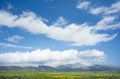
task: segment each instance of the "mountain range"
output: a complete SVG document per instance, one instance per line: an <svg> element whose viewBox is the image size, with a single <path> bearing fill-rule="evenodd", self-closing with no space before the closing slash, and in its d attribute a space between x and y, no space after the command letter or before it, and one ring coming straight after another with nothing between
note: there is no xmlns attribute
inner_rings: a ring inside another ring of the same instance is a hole
<svg viewBox="0 0 120 79"><path fill-rule="evenodd" d="M31 66L27 67L13 66L0 66L0 72L7 71L31 71L35 72L44 71L54 71L69 72L73 72L88 71L120 71L120 67L116 66L112 66L100 65L86 66L82 67L74 67L71 65L63 65L55 67L46 66L42 65L44 66L33 67Z"/></svg>

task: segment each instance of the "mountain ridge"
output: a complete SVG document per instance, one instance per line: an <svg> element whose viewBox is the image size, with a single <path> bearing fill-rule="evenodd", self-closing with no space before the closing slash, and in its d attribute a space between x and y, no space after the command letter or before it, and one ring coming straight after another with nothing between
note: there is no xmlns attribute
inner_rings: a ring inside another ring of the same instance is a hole
<svg viewBox="0 0 120 79"><path fill-rule="evenodd" d="M31 71L35 72L39 71L37 72L42 71L52 71L50 72L54 71L69 72L73 72L88 71L119 71L120 73L120 67L116 66L112 66L100 65L96 65L84 67L75 68L70 66L71 65L62 65L57 67L53 67L47 66L41 65L43 66L34 67L30 66L26 67L14 66L0 66L0 72L5 71Z"/></svg>

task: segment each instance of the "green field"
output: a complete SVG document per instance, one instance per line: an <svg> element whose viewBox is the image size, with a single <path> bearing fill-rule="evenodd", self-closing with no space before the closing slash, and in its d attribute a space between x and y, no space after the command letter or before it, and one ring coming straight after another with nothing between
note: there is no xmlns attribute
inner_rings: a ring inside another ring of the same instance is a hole
<svg viewBox="0 0 120 79"><path fill-rule="evenodd" d="M120 79L120 72L0 72L0 79Z"/></svg>

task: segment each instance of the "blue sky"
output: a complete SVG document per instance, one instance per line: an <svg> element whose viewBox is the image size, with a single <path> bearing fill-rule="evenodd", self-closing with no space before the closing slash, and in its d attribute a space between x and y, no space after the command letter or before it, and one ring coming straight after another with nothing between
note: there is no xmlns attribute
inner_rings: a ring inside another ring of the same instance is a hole
<svg viewBox="0 0 120 79"><path fill-rule="evenodd" d="M0 0L0 65L7 65L30 66L35 66L42 65L55 66L71 64L88 65L99 64L120 66L119 60L120 56L120 43L119 45L120 36L119 31L120 33L120 0L103 0L105 1L99 0L101 1L93 0L34 0L15 0L17 1L11 0Z"/></svg>

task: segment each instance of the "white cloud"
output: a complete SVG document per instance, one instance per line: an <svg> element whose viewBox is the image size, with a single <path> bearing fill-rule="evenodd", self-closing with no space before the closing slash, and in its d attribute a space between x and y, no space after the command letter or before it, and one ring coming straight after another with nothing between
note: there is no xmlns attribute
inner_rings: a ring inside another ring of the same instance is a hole
<svg viewBox="0 0 120 79"><path fill-rule="evenodd" d="M79 54L79 57L82 59L88 60L91 59L99 61L104 60L105 54L104 56L104 52L100 51L93 49L95 50L90 51L92 50L81 51Z"/></svg>
<svg viewBox="0 0 120 79"><path fill-rule="evenodd" d="M52 25L52 26L63 27L67 25L67 21L62 17L59 17L57 21L53 24Z"/></svg>
<svg viewBox="0 0 120 79"><path fill-rule="evenodd" d="M35 34L42 33L46 33L46 30L48 30L48 26L42 21L42 18L38 17L32 12L23 12L23 15L22 13L16 21L14 21L14 25L15 24L14 26L18 26L21 28L26 30L30 32Z"/></svg>
<svg viewBox="0 0 120 79"><path fill-rule="evenodd" d="M13 15L5 11L1 10L0 11L0 25L5 25L9 27L15 27L14 24L15 26L14 21L19 17L17 15Z"/></svg>
<svg viewBox="0 0 120 79"><path fill-rule="evenodd" d="M97 49L90 50L80 51L80 52L76 50L70 49L71 50L57 51L53 51L49 49L46 49L42 50L38 49L30 52L14 52L0 53L0 63L1 63L0 65L11 65L26 66L33 66L46 65L55 67L56 66L63 65L72 64L76 64L80 63L78 64L89 65L94 64L96 62L103 62L105 58L105 55L103 51L95 50ZM89 62L91 61L92 63Z"/></svg>
<svg viewBox="0 0 120 79"><path fill-rule="evenodd" d="M118 0L116 3L112 4L108 11L106 11L107 14L111 14L115 13L120 12L120 0Z"/></svg>
<svg viewBox="0 0 120 79"><path fill-rule="evenodd" d="M18 35L13 35L15 36L8 37L6 40L10 42L14 42L12 43L17 42L23 39L23 37Z"/></svg>
<svg viewBox="0 0 120 79"><path fill-rule="evenodd" d="M109 7L105 6L98 6L96 7L90 6L90 8L86 10L90 12L89 13L96 15L101 14L100 17L101 15L102 19L96 23L95 28L95 30L107 30L116 29L120 28L120 24L119 21L116 20L119 19L119 15L118 15L120 11L120 1L118 0L118 1L110 5Z"/></svg>
<svg viewBox="0 0 120 79"><path fill-rule="evenodd" d="M103 17L103 19L98 22L97 25L97 26L101 25L102 26L108 25L109 23L113 23L116 18L117 17L112 16L108 16L106 17L107 16Z"/></svg>
<svg viewBox="0 0 120 79"><path fill-rule="evenodd" d="M8 47L6 48L21 48L28 49L32 49L32 47L23 46L11 44L12 43L0 43L0 47L4 48Z"/></svg>
<svg viewBox="0 0 120 79"><path fill-rule="evenodd" d="M78 2L77 6L76 7L76 8L81 9L88 9L88 8L90 4L90 3L91 2L87 1L80 2L82 1Z"/></svg>
<svg viewBox="0 0 120 79"><path fill-rule="evenodd" d="M84 45L96 45L97 43L109 41L115 38L116 35L111 35L104 33L100 33L102 34L97 33L96 28L95 30L96 26L96 25L94 26L90 26L86 23L84 23L79 25L74 23L68 24L66 26L66 21L64 23L64 18L62 17L60 17L58 21L55 23L49 26L43 22L41 18L36 16L35 13L31 12L24 12L20 15L14 15L8 12L1 10L0 13L0 25L2 25L12 28L12 27L16 27L27 30L29 32L35 34L43 34L50 38L57 40L59 40L69 42L73 45L81 46ZM102 24L103 23L107 23L103 21L103 22L101 24L103 25L102 28L103 26L104 28L104 24ZM101 23L99 21L97 25L97 26ZM64 29L62 26L62 24L63 25L65 25ZM60 23L63 22L63 24ZM59 27L60 26L62 27Z"/></svg>
<svg viewBox="0 0 120 79"><path fill-rule="evenodd" d="M108 8L101 6L103 7L92 8L90 9L90 13L95 14L95 15L103 13L108 10Z"/></svg>
<svg viewBox="0 0 120 79"><path fill-rule="evenodd" d="M13 5L12 5L9 3L7 3L7 9L9 9L9 10L14 8Z"/></svg>
<svg viewBox="0 0 120 79"><path fill-rule="evenodd" d="M95 30L107 30L116 29L120 28L120 23L115 21L117 18L117 16L104 16L97 24L96 23Z"/></svg>
<svg viewBox="0 0 120 79"><path fill-rule="evenodd" d="M102 6L101 6L96 7L98 8L92 7L91 8L89 11L90 13L95 14L96 14L96 15L101 13L105 15L111 14L118 13L120 12L120 1L116 1L118 2L112 4L110 7Z"/></svg>
<svg viewBox="0 0 120 79"><path fill-rule="evenodd" d="M59 40L68 41L72 43L72 45L78 46L87 45L95 45L100 42L103 42L111 40L115 38L113 34L113 36L111 36L108 34L98 34L91 30L95 29L93 28L95 27L91 27L86 24L79 25L73 24L69 24L71 25L68 25L65 29L59 28L53 26L49 27L51 28L49 35L48 33L48 37ZM56 34L57 33L59 34Z"/></svg>

